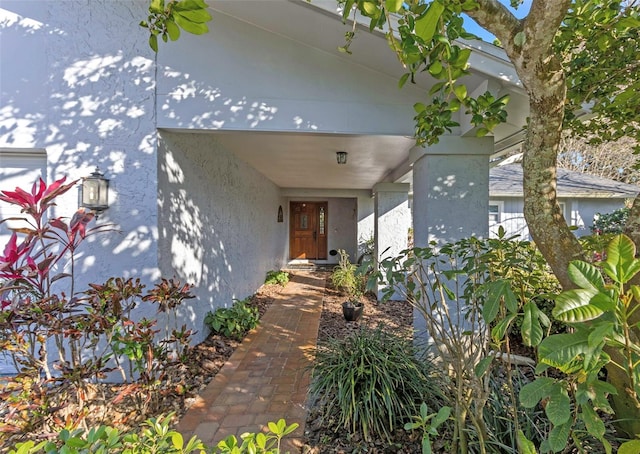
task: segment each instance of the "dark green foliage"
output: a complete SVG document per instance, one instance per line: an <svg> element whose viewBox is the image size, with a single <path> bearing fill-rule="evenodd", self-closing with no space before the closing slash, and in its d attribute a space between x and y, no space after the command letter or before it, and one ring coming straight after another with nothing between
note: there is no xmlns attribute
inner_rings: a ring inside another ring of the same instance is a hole
<svg viewBox="0 0 640 454"><path fill-rule="evenodd" d="M360 434L368 441L375 435L389 438L395 429L400 428L420 411L420 403L424 401L432 408L439 408L441 404L439 391L441 383L432 364L416 356L411 342L381 329L363 328L344 339L335 339L318 351L313 371L314 375L311 386L311 393L317 397L325 418L336 418L338 425L354 434Z"/></svg>
<svg viewBox="0 0 640 454"><path fill-rule="evenodd" d="M274 285L272 284L276 284L284 286L288 283L290 278L288 272L281 270L277 271L275 270L271 270L267 272L266 278L264 283Z"/></svg>
<svg viewBox="0 0 640 454"><path fill-rule="evenodd" d="M590 227L593 234L618 234L622 233L628 218L630 209L626 207L624 207L609 213L602 214L597 212L594 218L594 224Z"/></svg>
<svg viewBox="0 0 640 454"><path fill-rule="evenodd" d="M209 312L205 318L205 323L213 332L218 333L230 338L241 340L247 332L257 326L259 322L259 313L258 308L251 306L248 298L242 300L235 300L234 304L229 308L220 308L213 312Z"/></svg>

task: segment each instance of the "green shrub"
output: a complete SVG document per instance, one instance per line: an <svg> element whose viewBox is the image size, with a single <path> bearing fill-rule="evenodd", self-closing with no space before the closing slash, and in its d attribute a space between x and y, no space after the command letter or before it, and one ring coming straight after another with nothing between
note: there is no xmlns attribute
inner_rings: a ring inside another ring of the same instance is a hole
<svg viewBox="0 0 640 454"><path fill-rule="evenodd" d="M230 338L241 340L247 332L257 326L259 322L259 310L249 304L249 298L242 300L235 300L234 304L229 308L220 308L213 312L206 313L205 324L214 332Z"/></svg>
<svg viewBox="0 0 640 454"><path fill-rule="evenodd" d="M93 453L116 454L144 454L151 453L174 454L188 454L193 453L204 454L209 451L215 454L280 454L281 439L293 432L298 426L297 422L287 426L284 419L266 424L269 430L265 433L246 433L241 435L242 444L233 434L220 442L213 451L194 435L186 444L181 433L169 428L173 414L164 417L152 418L145 421L138 432L121 432L115 428L107 426L100 426L87 431L80 429L71 431L64 429L59 432L55 440L36 443L31 440L19 443L8 451L9 454L34 454L38 453L57 454L84 454Z"/></svg>
<svg viewBox="0 0 640 454"><path fill-rule="evenodd" d="M591 231L595 234L618 234L622 233L629 215L630 209L626 207L615 210L610 213L597 213L594 217L594 223L591 227Z"/></svg>
<svg viewBox="0 0 640 454"><path fill-rule="evenodd" d="M358 273L358 266L354 264L350 263L348 254L343 249L338 250L340 256L339 263L334 269L331 278L332 283L335 287L346 295L351 300L359 300L362 296L364 292L366 284L364 277Z"/></svg>
<svg viewBox="0 0 640 454"><path fill-rule="evenodd" d="M428 361L418 358L411 342L381 329L362 328L344 339L334 339L317 352L310 391L323 407L324 418L336 418L338 425L354 434L361 434L367 442L375 435L390 438L394 430L401 427L419 412L422 400L428 402L430 407L437 408L441 406L439 399L441 382L436 379L435 369Z"/></svg>
<svg viewBox="0 0 640 454"><path fill-rule="evenodd" d="M271 270L267 272L266 278L264 284L276 284L284 286L288 283L290 278L289 274L285 271L281 270L277 271L275 270Z"/></svg>

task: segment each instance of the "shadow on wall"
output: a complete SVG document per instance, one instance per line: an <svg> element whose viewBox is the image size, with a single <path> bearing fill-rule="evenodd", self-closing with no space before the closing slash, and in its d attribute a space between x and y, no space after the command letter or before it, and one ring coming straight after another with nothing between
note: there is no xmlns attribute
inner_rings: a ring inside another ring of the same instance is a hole
<svg viewBox="0 0 640 454"><path fill-rule="evenodd" d="M278 223L273 210L283 204L279 188L217 143L213 134L189 134L160 131L158 174L160 267L163 275L176 275L183 281L194 285L193 293L197 296L197 301L188 305L190 312L179 314L200 326L194 327L202 334L203 328L202 321L208 311L232 304L234 299L242 299L254 293L263 282L267 271L279 268L278 257L282 256L286 239L286 223Z"/></svg>
<svg viewBox="0 0 640 454"><path fill-rule="evenodd" d="M0 124L0 147L47 149L47 181L53 181L66 175L70 180L86 176L97 166L111 179L110 208L97 222L115 222L122 234L108 233L93 238L84 245L78 266L81 284L106 281L111 276L140 277L150 282L159 279L156 244L157 232L154 79L154 56L147 43L146 32L137 25L139 18L145 16L145 4L138 2L88 2L71 9L63 2L3 2L0 12L0 29L2 33L2 60L13 62L2 69ZM54 216L71 217L77 208L77 191L68 192L55 208ZM24 181L23 187L29 188L34 181Z"/></svg>

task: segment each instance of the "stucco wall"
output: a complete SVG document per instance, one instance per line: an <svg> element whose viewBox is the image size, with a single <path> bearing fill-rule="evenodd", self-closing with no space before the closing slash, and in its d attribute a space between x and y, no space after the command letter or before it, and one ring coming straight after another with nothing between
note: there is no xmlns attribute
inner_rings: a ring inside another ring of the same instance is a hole
<svg viewBox="0 0 640 454"><path fill-rule="evenodd" d="M282 267L288 223L277 223L277 211L281 204L286 211L286 204L277 187L262 175L222 147L212 135L161 131L158 170L160 218L159 227L160 267L164 276L175 276L195 286L193 291L197 298L189 301L180 311L180 317L198 330L198 338L202 339L206 334L203 323L206 313L218 307L231 306L234 298L241 299L251 295L264 282L266 271Z"/></svg>
<svg viewBox="0 0 640 454"><path fill-rule="evenodd" d="M195 37L183 33L179 41L163 47L158 57L158 126L166 128L303 131L339 133L414 135L413 104L424 96L424 92L409 83L399 91L396 79L358 65L348 59L312 48L217 12L209 34ZM336 48L341 40L338 34Z"/></svg>
<svg viewBox="0 0 640 454"><path fill-rule="evenodd" d="M146 282L158 279L156 239L157 235L154 75L154 54L148 47L146 32L136 24L145 14L145 1L10 1L2 0L0 4L0 81L0 148L36 148L46 150L47 162L46 177L50 181L66 176L71 180L87 176L98 166L111 181L111 206L97 222L115 224L120 233L107 233L89 240L82 246L77 276L79 283L103 282L110 276L140 277ZM78 192L72 189L58 203L53 215L71 217L78 206ZM30 187L33 181L25 181L23 186Z"/></svg>
<svg viewBox="0 0 640 454"><path fill-rule="evenodd" d="M593 224L594 216L597 213L610 213L620 208L624 207L625 200L612 198L579 198L575 199L559 198L559 202L564 205L564 214L568 224L574 228L573 232L577 237L591 234L590 228ZM490 235L495 238L499 225L503 226L508 235L520 235L520 239L525 240L531 239L526 221L523 212L523 202L522 198L511 197L497 198L491 197L490 202L502 202L501 224L490 226Z"/></svg>

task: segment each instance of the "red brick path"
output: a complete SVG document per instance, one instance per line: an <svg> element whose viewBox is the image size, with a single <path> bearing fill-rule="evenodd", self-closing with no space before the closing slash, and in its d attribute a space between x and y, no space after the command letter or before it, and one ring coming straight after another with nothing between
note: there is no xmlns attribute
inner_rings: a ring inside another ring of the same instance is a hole
<svg viewBox="0 0 640 454"><path fill-rule="evenodd" d="M325 283L325 274L318 272L296 272L291 281L264 315L258 328L250 333L180 421L177 429L188 438L195 434L207 445L214 446L221 440L232 434L239 438L242 433L263 430L267 422L284 418L288 424L295 422L301 425L294 433L286 438L280 452L300 452L307 412L305 406L310 377L308 368L313 362Z"/></svg>

